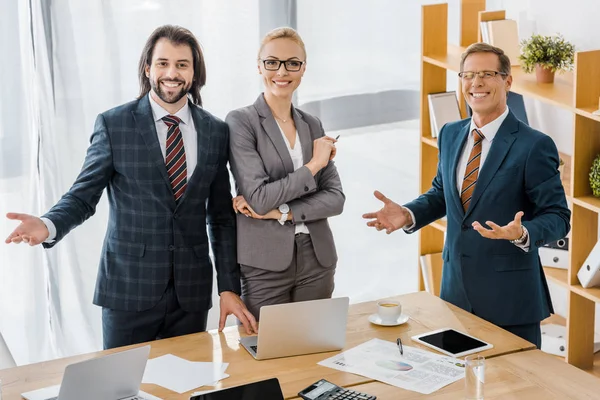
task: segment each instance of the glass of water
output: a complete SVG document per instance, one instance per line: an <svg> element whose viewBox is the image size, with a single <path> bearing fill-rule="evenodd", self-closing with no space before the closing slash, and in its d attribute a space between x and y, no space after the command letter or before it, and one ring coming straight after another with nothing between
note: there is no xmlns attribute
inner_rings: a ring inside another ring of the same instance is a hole
<svg viewBox="0 0 600 400"><path fill-rule="evenodd" d="M483 400L484 398L485 365L485 358L479 355L471 355L466 357L465 358L465 399L472 400Z"/></svg>

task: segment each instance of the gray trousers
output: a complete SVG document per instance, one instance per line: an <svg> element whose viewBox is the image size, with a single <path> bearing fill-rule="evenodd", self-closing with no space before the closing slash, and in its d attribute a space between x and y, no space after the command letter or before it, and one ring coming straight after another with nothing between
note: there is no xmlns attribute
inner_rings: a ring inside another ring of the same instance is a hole
<svg viewBox="0 0 600 400"><path fill-rule="evenodd" d="M331 298L334 286L335 265L323 267L318 261L315 254L310 235L304 234L296 234L294 252L291 263L288 268L282 271L271 271L241 264L242 299L248 309L258 321L261 306L302 301Z"/></svg>

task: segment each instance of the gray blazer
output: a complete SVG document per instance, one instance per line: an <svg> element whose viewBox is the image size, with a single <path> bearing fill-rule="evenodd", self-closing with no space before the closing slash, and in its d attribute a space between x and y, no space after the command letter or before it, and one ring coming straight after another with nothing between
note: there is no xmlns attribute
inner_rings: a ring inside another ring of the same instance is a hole
<svg viewBox="0 0 600 400"><path fill-rule="evenodd" d="M304 222L309 230L317 259L323 267L333 267L338 261L333 236L326 218L341 214L345 200L337 170L333 160L313 177L309 169L305 165L294 172L293 163L279 128L262 94L253 105L232 111L226 118L230 131L230 166L235 179L238 194L242 195L256 212L262 215L286 202L292 210L293 220L281 225L277 220L260 220L237 215L238 263L271 271L281 271L287 268L292 260L294 247L295 223ZM292 113L302 147L304 164L312 158L314 140L325 135L322 125L317 118L292 107Z"/></svg>

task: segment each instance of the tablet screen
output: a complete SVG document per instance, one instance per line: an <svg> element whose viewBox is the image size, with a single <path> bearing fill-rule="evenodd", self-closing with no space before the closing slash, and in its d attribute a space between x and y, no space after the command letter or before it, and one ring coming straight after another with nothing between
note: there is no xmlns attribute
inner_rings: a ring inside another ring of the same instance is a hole
<svg viewBox="0 0 600 400"><path fill-rule="evenodd" d="M261 381L239 386L212 392L191 397L191 400L284 400L278 380L275 377L270 379Z"/></svg>
<svg viewBox="0 0 600 400"><path fill-rule="evenodd" d="M429 334L431 335L420 336L419 340L454 354L457 354L477 348L486 346L487 344L474 338L465 335L454 330L446 330L440 332Z"/></svg>

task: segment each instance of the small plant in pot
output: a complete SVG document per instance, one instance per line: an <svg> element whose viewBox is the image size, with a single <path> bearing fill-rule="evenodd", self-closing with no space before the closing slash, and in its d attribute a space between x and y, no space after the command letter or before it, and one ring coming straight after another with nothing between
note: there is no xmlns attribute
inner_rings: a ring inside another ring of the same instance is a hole
<svg viewBox="0 0 600 400"><path fill-rule="evenodd" d="M590 185L592 192L595 197L600 197L600 155L598 155L593 161L592 165L590 169L589 178Z"/></svg>
<svg viewBox="0 0 600 400"><path fill-rule="evenodd" d="M538 83L552 83L554 80L554 75L556 71L560 72L564 71L573 70L574 62L575 47L564 39L562 35L546 36L535 34L528 39L521 41L521 53L519 60L523 69L527 74L536 71L536 78Z"/></svg>

